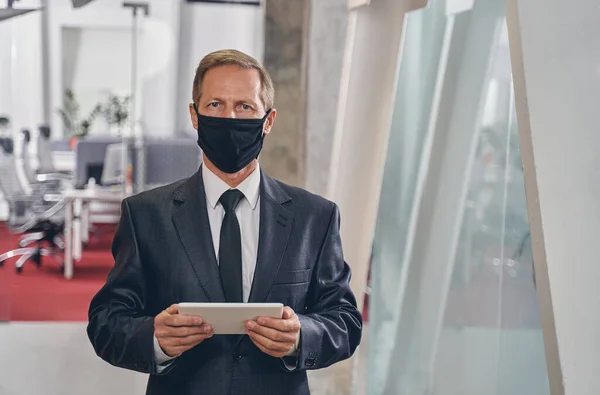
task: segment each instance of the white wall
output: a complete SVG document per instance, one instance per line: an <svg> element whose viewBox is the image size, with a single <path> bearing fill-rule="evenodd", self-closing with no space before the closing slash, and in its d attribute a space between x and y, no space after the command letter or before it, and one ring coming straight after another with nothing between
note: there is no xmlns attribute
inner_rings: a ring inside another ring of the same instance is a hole
<svg viewBox="0 0 600 395"><path fill-rule="evenodd" d="M80 9L73 9L71 0L50 0L47 7L48 21L49 64L43 64L41 13L37 12L2 22L0 28L0 113L9 113L14 120L13 125L18 129L25 127L34 128L43 120L43 100L42 67L49 68L51 124L57 138L62 134L62 123L56 111L63 103L63 28L75 28L82 32L82 45L92 42L93 49L83 45L75 51L80 56L77 60L81 69L73 72L89 84L90 76L96 76L96 86L103 80L115 80L115 86L131 85L130 53L122 53L125 46L129 47L131 39L100 41L96 39L103 30L107 35L130 34L132 23L132 11L122 7L122 0L109 0L95 1ZM168 136L179 130L190 131L187 107L191 97L191 86L195 69L201 58L209 52L224 48L236 48L262 60L264 40L263 8L259 7L230 4L194 4L176 0L150 0L150 17L140 17L138 97L138 117L142 122L145 134ZM91 50L104 57L111 53L115 56L108 68L105 62L87 62L82 57ZM18 3L19 7L40 5L41 0L23 0Z"/></svg>
<svg viewBox="0 0 600 395"><path fill-rule="evenodd" d="M179 29L179 1L150 0L150 17L139 16L141 35L138 52L138 107L138 119L141 119L145 135L171 135L174 122L174 109L172 105L176 95L177 52L176 48ZM62 65L63 46L62 29L68 27L87 29L105 29L117 31L132 28L132 9L122 7L122 0L109 0L95 1L80 9L73 9L71 0L53 0L48 3L49 29L51 96L52 130L62 130L62 124L55 110L61 106L63 94ZM97 70L85 73L100 75L117 72L122 73L130 82L130 59L122 59L115 55L113 70L108 70L99 63ZM110 48L97 48L100 53L110 53Z"/></svg>
<svg viewBox="0 0 600 395"><path fill-rule="evenodd" d="M190 122L188 106L191 102L192 90L192 84L196 68L202 57L213 51L221 49L236 49L256 58L262 62L264 50L264 11L262 7L231 4L192 3L181 3L181 30L179 40L179 58L180 62L177 74L177 84L178 90L176 106L177 131L187 133L195 134Z"/></svg>
<svg viewBox="0 0 600 395"><path fill-rule="evenodd" d="M24 15L0 22L0 114L10 117L12 133L16 133L23 128L34 129L39 123L43 113L42 63L41 58L41 41L42 33L40 12L36 11ZM14 8L32 8L40 6L40 0L21 0ZM7 218L8 208L4 201L0 196L0 220ZM1 8L6 5L6 1L0 1Z"/></svg>
<svg viewBox="0 0 600 395"><path fill-rule="evenodd" d="M61 74L63 87L72 89L80 106L80 115L86 118L98 103L103 103L107 100L109 92L123 96L129 95L131 88L131 73L127 71L131 68L131 56L132 38L131 29L124 27L120 28L90 27L63 27L61 31L62 39ZM93 124L89 134L106 134L110 127L103 118L99 116Z"/></svg>
<svg viewBox="0 0 600 395"><path fill-rule="evenodd" d="M261 59L264 39L262 8L230 4L195 4L174 0L150 0L150 18L140 18L141 37L138 63L140 74L138 79L139 111L145 135L169 136L179 130L190 131L187 108L191 95L191 86L195 68L202 57L211 51L224 48L236 48ZM51 0L49 5L50 55L52 112L62 103L63 86L62 79L62 46L61 31L63 27L72 27L101 29L130 29L132 24L132 13L130 9L123 9L121 0L108 0L96 1L81 9L73 10L69 0ZM116 67L121 66L123 75L130 81L130 59L117 60ZM51 124L55 130L62 125L59 118L54 112ZM97 74L107 73L106 69L98 67ZM110 52L110 48L103 50Z"/></svg>
<svg viewBox="0 0 600 395"><path fill-rule="evenodd" d="M600 61L600 8L597 0L509 0L509 27L520 133L535 263L540 294L543 314L554 319L565 393L569 395L591 395L600 393L600 336L600 268L597 243L600 232ZM554 347L548 348L549 338L545 349L551 359L556 359ZM548 283L552 304L545 293ZM559 381L555 394L561 394Z"/></svg>
<svg viewBox="0 0 600 395"><path fill-rule="evenodd" d="M0 22L0 114L5 114L10 117L13 130L19 130L23 128L35 128L42 116L42 95L41 30L41 15L38 10L24 15ZM23 0L18 3L18 8L40 7L40 0Z"/></svg>

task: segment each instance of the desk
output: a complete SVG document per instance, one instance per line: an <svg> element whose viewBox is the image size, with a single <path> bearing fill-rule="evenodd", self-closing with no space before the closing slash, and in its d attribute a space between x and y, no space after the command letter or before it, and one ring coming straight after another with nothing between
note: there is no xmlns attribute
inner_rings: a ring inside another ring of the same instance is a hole
<svg viewBox="0 0 600 395"><path fill-rule="evenodd" d="M53 151L52 154L53 163L56 171L59 172L64 172L73 173L75 168L75 155L73 151Z"/></svg>
<svg viewBox="0 0 600 395"><path fill-rule="evenodd" d="M64 275L67 280L73 278L73 261L81 259L83 239L87 239L82 236L82 208L84 205L94 201L99 202L108 202L116 203L121 202L124 197L121 191L117 192L99 189L88 189L84 190L68 190L63 193L63 196L66 201L65 206L65 229L64 233L65 239ZM87 225L83 230L87 232Z"/></svg>

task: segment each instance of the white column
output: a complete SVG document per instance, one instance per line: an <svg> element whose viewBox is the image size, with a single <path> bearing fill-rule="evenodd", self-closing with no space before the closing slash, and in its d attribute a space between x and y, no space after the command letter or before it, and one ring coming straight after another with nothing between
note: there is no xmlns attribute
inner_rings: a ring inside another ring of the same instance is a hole
<svg viewBox="0 0 600 395"><path fill-rule="evenodd" d="M10 35L10 68L9 72L10 112L11 124L14 132L24 128L28 128L33 131L43 120L43 92L41 56L42 50L41 35L41 14L38 10L27 14L7 20L1 23L9 25Z"/></svg>
<svg viewBox="0 0 600 395"><path fill-rule="evenodd" d="M138 78L141 112L137 115L142 121L142 132L144 136L171 137L176 131L176 108L178 68L178 44L180 24L180 2L162 2L152 1L150 5L150 14L146 17L142 13L138 14L140 30L138 70L139 80Z"/></svg>
<svg viewBox="0 0 600 395"><path fill-rule="evenodd" d="M341 233L345 256L353 271L352 288L362 309L373 237L382 182L383 172L395 99L405 13L426 6L427 0L373 0L362 2L350 1L349 5L357 7L351 9L348 24L348 30L342 74L337 118L327 196L339 205L341 212ZM333 367L337 382L337 393L346 394L350 392L353 360Z"/></svg>
<svg viewBox="0 0 600 395"><path fill-rule="evenodd" d="M372 0L369 5L353 9L350 13L337 119L327 196L339 205L342 218L341 231L345 256L353 270L352 286L362 306L369 260L382 180L383 172L395 98L402 38L404 16L406 12L426 6L427 0Z"/></svg>
<svg viewBox="0 0 600 395"><path fill-rule="evenodd" d="M508 0L509 33L521 148L524 169L532 243L545 344L552 395L590 395L600 393L600 377L597 370L600 365L600 267L597 248L600 232L600 58L600 8L596 0Z"/></svg>

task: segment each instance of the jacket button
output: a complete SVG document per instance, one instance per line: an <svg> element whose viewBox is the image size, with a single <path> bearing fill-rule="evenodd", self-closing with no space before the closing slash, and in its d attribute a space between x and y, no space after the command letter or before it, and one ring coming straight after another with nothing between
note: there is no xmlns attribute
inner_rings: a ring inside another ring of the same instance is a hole
<svg viewBox="0 0 600 395"><path fill-rule="evenodd" d="M242 355L239 353L235 353L234 355L234 359L238 361L242 359Z"/></svg>

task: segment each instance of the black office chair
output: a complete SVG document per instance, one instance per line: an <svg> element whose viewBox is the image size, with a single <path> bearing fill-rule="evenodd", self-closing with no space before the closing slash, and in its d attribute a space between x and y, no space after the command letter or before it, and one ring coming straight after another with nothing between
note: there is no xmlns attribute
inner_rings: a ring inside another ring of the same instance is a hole
<svg viewBox="0 0 600 395"><path fill-rule="evenodd" d="M42 256L54 256L62 264L61 253L64 249L64 243L60 236L64 229L64 209L66 201L58 195L50 201L46 200L47 190L34 185L27 189L19 175L22 170L18 168L14 152L14 145L12 139L5 138L0 140L0 189L9 207L9 215L7 224L10 231L17 234L25 233L19 243L21 248L17 248L0 255L0 267L8 259L15 257L20 257L16 262L16 272L21 273L26 262L30 260L39 266L42 262ZM25 247L31 243L35 243L35 246Z"/></svg>

